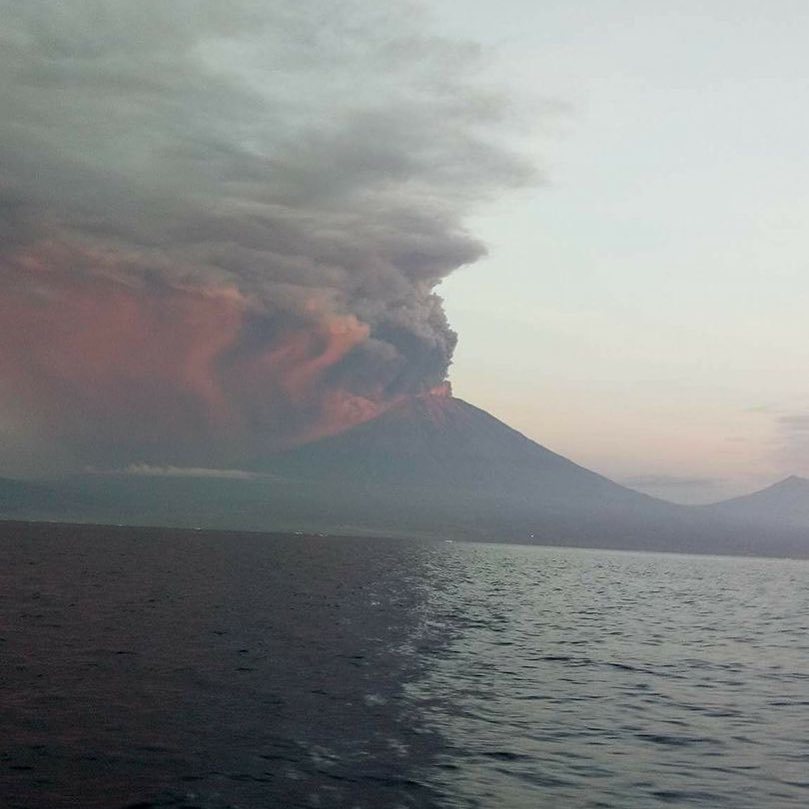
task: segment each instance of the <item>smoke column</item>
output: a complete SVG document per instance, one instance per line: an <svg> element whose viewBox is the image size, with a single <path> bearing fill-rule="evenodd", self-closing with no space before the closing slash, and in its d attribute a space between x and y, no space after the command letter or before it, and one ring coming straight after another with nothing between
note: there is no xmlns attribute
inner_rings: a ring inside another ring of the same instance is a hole
<svg viewBox="0 0 809 809"><path fill-rule="evenodd" d="M482 256L483 246L464 229L464 218L481 202L536 179L530 164L508 145L508 103L481 81L482 58L475 47L431 35L421 7L413 3L345 2L269 2L265 0L85 0L81 2L0 0L0 401L0 427L61 446L80 463L236 464L252 455L347 428L403 398L437 386L445 379L456 341L434 289L446 275Z"/></svg>

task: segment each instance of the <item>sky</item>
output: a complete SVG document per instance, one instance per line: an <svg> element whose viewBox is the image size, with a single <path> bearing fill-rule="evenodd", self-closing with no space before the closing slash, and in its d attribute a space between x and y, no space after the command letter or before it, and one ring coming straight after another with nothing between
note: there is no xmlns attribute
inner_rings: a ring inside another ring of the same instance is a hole
<svg viewBox="0 0 809 809"><path fill-rule="evenodd" d="M436 5L445 28L484 43L496 54L500 70L526 97L534 93L559 109L542 130L537 148L547 183L517 197L506 197L473 222L489 248L489 255L441 285L450 321L461 336L451 373L456 393L485 407L545 445L615 479L659 496L685 502L705 502L758 488L791 474L809 474L809 328L807 324L809 232L805 226L809 212L809 105L809 53L805 47L809 7L803 2L702 2L652 3L628 0L579 3L439 0Z"/></svg>
<svg viewBox="0 0 809 809"><path fill-rule="evenodd" d="M681 502L706 502L757 488L792 474L809 474L809 392L802 372L807 366L807 161L809 57L804 46L809 9L804 2L701 2L458 0L380 4L364 0L333 3L91 0L80 4L0 2L0 158L0 474L39 475L85 467L234 468L254 454L338 431L451 378L455 392L559 453L635 488Z"/></svg>

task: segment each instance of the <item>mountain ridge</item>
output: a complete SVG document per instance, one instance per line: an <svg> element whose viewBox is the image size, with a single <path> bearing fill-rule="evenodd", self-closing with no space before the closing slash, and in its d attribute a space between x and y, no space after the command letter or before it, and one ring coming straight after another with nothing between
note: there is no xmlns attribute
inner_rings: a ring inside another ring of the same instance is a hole
<svg viewBox="0 0 809 809"><path fill-rule="evenodd" d="M457 488L462 487L510 496L534 496L537 482L544 484L546 494L557 500L570 499L568 488L574 481L580 493L586 488L590 495L611 495L640 503L665 502L627 488L541 445L485 411L459 398L431 393L409 399L371 420L344 432L247 465L248 470L322 478L324 470L337 471L343 476L348 468L356 478L372 483L424 484L427 476Z"/></svg>
<svg viewBox="0 0 809 809"><path fill-rule="evenodd" d="M801 556L809 556L809 529L791 524L773 530L726 515L723 511L676 505L627 488L540 445L487 412L451 395L433 393L405 400L384 413L345 432L267 457L260 454L242 468L245 474L222 477L159 473L88 473L41 484L50 494L44 505L28 500L3 515L11 519L45 518L65 521L260 531L293 531L439 537L639 550Z"/></svg>
<svg viewBox="0 0 809 809"><path fill-rule="evenodd" d="M701 507L707 512L738 521L765 526L802 527L809 529L809 479L796 475L792 475L763 489L747 494Z"/></svg>

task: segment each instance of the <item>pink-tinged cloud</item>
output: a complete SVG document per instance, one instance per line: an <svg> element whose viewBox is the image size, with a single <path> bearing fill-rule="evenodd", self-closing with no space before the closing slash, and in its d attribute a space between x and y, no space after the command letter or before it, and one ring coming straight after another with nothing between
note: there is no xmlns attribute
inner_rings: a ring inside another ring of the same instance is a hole
<svg viewBox="0 0 809 809"><path fill-rule="evenodd" d="M482 255L484 247L464 228L464 219L481 200L534 179L533 169L506 141L507 103L477 82L478 50L433 36L413 3L388 9L370 0L358 0L336 14L332 3L192 0L188 3L109 1L4 3L0 37L0 333L0 429L11 415L27 423L25 432L71 449L78 464L212 466L237 465L252 455L347 428L404 397L428 390L446 379L456 340L435 290L445 276Z"/></svg>
<svg viewBox="0 0 809 809"><path fill-rule="evenodd" d="M69 260L80 256L47 248L20 256L16 268L4 267L4 284L0 292L0 370L6 407L24 404L54 440L73 442L89 450L108 446L110 442L138 443L146 453L166 442L181 448L201 432L212 433L227 427L233 416L217 379L217 361L237 338L244 315L244 301L234 289L150 287L100 275L76 273Z"/></svg>
<svg viewBox="0 0 809 809"><path fill-rule="evenodd" d="M24 406L53 440L74 445L90 460L126 451L147 459L171 456L189 460L222 457L231 460L249 454L255 433L263 435L269 449L343 429L378 412L386 404L384 395L375 400L341 388L339 379L325 380L329 371L369 337L369 328L352 316L323 315L293 326L288 315L282 328L274 329L270 340L253 344L248 351L241 344L246 324L257 317L254 305L233 286L171 286L163 282L147 284L108 264L103 271L77 272L75 267L93 256L47 243L25 251L4 266L4 284L0 292L0 393L7 408Z"/></svg>

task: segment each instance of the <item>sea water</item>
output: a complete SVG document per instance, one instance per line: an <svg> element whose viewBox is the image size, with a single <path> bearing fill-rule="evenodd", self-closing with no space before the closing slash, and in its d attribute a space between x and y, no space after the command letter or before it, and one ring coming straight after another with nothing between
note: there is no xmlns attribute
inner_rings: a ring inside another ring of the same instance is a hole
<svg viewBox="0 0 809 809"><path fill-rule="evenodd" d="M0 524L0 805L35 809L146 807L498 807L803 807L809 805L809 563L795 561L642 554L447 542L277 536Z"/></svg>

